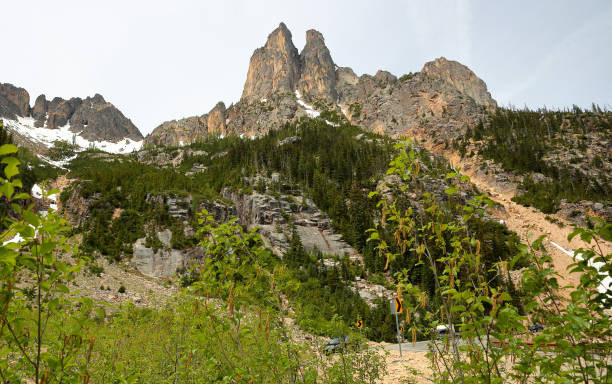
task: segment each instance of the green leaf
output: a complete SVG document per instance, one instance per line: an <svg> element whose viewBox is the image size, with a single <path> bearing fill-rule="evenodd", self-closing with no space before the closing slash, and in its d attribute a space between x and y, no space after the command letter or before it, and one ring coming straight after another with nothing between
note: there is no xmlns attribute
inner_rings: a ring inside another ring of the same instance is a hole
<svg viewBox="0 0 612 384"><path fill-rule="evenodd" d="M26 210L23 214L24 220L29 224L35 227L36 227L40 224L40 220L38 216L34 213L30 211Z"/></svg>
<svg viewBox="0 0 612 384"><path fill-rule="evenodd" d="M445 190L445 194L450 195L456 194L458 191L456 187L453 186L446 189Z"/></svg>
<svg viewBox="0 0 612 384"><path fill-rule="evenodd" d="M16 262L16 258L18 253L7 248L3 246L3 247L0 248L0 263L6 264L11 266L15 266Z"/></svg>
<svg viewBox="0 0 612 384"><path fill-rule="evenodd" d="M12 199L12 196L14 192L14 188L10 182L3 183L5 184L0 185L0 196L4 196L8 199Z"/></svg>
<svg viewBox="0 0 612 384"><path fill-rule="evenodd" d="M0 147L0 156L1 156L18 152L18 147L12 144L5 144Z"/></svg>
<svg viewBox="0 0 612 384"><path fill-rule="evenodd" d="M1 163L6 164L4 171L5 174L7 179L11 179L15 175L19 174L18 165L22 163L16 158L12 157L6 157L2 159Z"/></svg>

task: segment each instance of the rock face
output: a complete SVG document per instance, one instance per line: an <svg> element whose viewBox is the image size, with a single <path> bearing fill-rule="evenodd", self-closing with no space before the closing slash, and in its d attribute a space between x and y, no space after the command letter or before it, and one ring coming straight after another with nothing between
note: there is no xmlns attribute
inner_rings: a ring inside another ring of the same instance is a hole
<svg viewBox="0 0 612 384"><path fill-rule="evenodd" d="M224 102L220 102L208 113L208 133L217 134L226 134L226 119L225 114L226 110Z"/></svg>
<svg viewBox="0 0 612 384"><path fill-rule="evenodd" d="M47 128L56 129L66 125L74 113L76 108L78 108L82 102L81 99L76 98L71 100L67 100L57 97L47 104L47 117L46 124ZM45 125L45 120L35 122L41 126Z"/></svg>
<svg viewBox="0 0 612 384"><path fill-rule="evenodd" d="M479 78L467 67L456 61L450 61L443 57L430 62L426 63L422 71L425 74L435 79L440 79L452 85L462 93L467 95L474 99L477 104L489 107L496 107L497 103L492 98L484 81Z"/></svg>
<svg viewBox="0 0 612 384"><path fill-rule="evenodd" d="M237 216L241 224L251 227L257 226L267 246L271 248L276 254L281 255L290 247L291 234L290 225L287 218L295 224L295 228L305 249L312 251L316 249L325 254L342 256L347 255L352 259L360 259L360 256L356 250L343 240L341 235L334 232L329 217L318 209L312 201L301 196L286 196L276 197L266 194L254 192L249 195L233 192L224 188L222 195L234 203Z"/></svg>
<svg viewBox="0 0 612 384"><path fill-rule="evenodd" d="M67 100L57 97L48 102L44 94L37 97L33 108L30 109L28 92L22 88L18 88L10 84L0 84L0 117L5 117L14 121L18 117L34 117L34 127L45 127L51 129L56 129L70 124L71 131L90 141L106 141L117 142L126 138L136 141L142 140L143 136L133 123L127 118L112 104L108 102L99 94L85 99L73 98Z"/></svg>
<svg viewBox="0 0 612 384"><path fill-rule="evenodd" d="M290 93L294 91L299 79L300 69L299 70L300 61L297 49L293 45L291 32L287 29L286 24L282 23L269 35L265 46L256 50L251 57L242 99L252 101L268 97L271 93Z"/></svg>
<svg viewBox="0 0 612 384"><path fill-rule="evenodd" d="M337 78L336 82L339 87L353 86L357 85L359 81L359 77L355 74L351 68L347 67L338 67L336 71L336 78Z"/></svg>
<svg viewBox="0 0 612 384"><path fill-rule="evenodd" d="M183 143L190 143L206 136L207 132L207 127L208 115L190 117L179 120L174 120L165 122L158 126L146 137L144 142L145 146L156 145L174 146Z"/></svg>
<svg viewBox="0 0 612 384"><path fill-rule="evenodd" d="M156 235L164 246L156 250L146 247L146 238L138 239L133 246L133 255L132 262L139 271L145 275L152 277L170 277L174 275L179 271L187 267L191 261L203 258L203 250L199 247L195 247L184 251L171 248L172 232L168 229L156 232Z"/></svg>
<svg viewBox="0 0 612 384"><path fill-rule="evenodd" d="M16 87L11 84L5 83L4 84L0 83L0 117L5 117L11 119L15 119L17 115L25 117L29 115L30 106L29 105L30 97L28 93L25 89Z"/></svg>
<svg viewBox="0 0 612 384"><path fill-rule="evenodd" d="M325 45L323 35L319 32L315 30L308 30L306 33L306 45L300 54L301 76L298 84L298 88L303 95L315 98L321 98L334 103L337 98L335 65L328 49Z"/></svg>
<svg viewBox="0 0 612 384"><path fill-rule="evenodd" d="M41 93L36 99L34 106L32 110L32 116L35 120L35 127L43 127L45 123L47 116L49 105L45 95Z"/></svg>
<svg viewBox="0 0 612 384"><path fill-rule="evenodd" d="M70 119L71 131L76 132L81 132L80 135L88 140L102 140L115 142L124 138L128 138L135 141L143 140L143 136L133 123L120 112L113 104L106 102L101 95L97 94L93 97L88 97L81 102Z"/></svg>
<svg viewBox="0 0 612 384"><path fill-rule="evenodd" d="M201 136L197 134L184 134L201 130L215 134L261 135L305 116L313 116L312 108L305 104L322 106L341 111L351 123L381 134L396 136L420 130L443 141L463 134L467 126L476 123L484 116L485 108L495 107L496 103L487 90L486 84L468 68L457 62L441 58L426 64L420 73L403 76L399 79L388 71L378 71L374 76L365 74L359 77L350 68L336 66L320 32L310 29L306 34L306 43L299 56L291 38L291 33L282 22L279 27L270 34L265 45L254 52L251 58L246 81L241 100L225 109L219 104L206 116L206 127L202 126L192 117L188 124L165 124L155 129L146 142L172 144L182 141L188 143Z"/></svg>
<svg viewBox="0 0 612 384"><path fill-rule="evenodd" d="M343 70L348 81L343 81L338 83L339 105L352 124L359 125L376 133L397 136L420 130L442 141L462 135L468 125L476 124L484 115L483 107L477 104L473 98L467 96L445 80L433 78L422 72L399 79L385 71L378 71L375 76L365 75L361 76L356 85L351 85L351 76L346 76L347 70Z"/></svg>

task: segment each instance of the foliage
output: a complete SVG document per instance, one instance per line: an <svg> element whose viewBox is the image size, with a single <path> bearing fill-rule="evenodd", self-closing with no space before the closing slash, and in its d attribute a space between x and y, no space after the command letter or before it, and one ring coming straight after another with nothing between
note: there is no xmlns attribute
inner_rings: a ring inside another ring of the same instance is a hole
<svg viewBox="0 0 612 384"><path fill-rule="evenodd" d="M597 243L597 237L612 240L612 224L600 222L593 230L577 229L569 238L579 235L587 243L596 241L592 248L576 250L579 256L571 267L571 273L581 273L580 281L567 298L559 292L558 277L548 265L551 260L544 250L541 237L529 245L519 245L519 253L510 261L498 260L492 269L483 268L480 240L475 237L466 223L484 213L483 207L492 204L486 195L477 196L459 205L463 214L450 221L445 220L438 201L432 195L424 194L422 210L398 210L396 201L379 200L383 218L381 225L370 230L370 238L390 263L404 251L416 252L420 263L427 265L433 274L435 290L431 296L420 281L412 278L406 269L398 273L398 295L404 297L407 327L411 330L414 340L419 329L428 329L431 337L436 326L445 324L448 330L460 330L462 343L454 332L449 332L441 343L434 342L429 354L437 383L470 382L563 382L608 383L611 368L609 358L612 347L612 331L609 314L612 296L610 288L601 289L601 280L610 270L612 255L603 254ZM389 172L407 180L415 179L420 169L414 150L409 144L392 162ZM508 272L521 258L530 260L523 272L519 301ZM391 224L394 231L393 242L401 248L401 252L392 252L391 247L382 238L382 230ZM447 176L455 186L448 188L445 193L452 196L457 195L459 184L468 178L450 172ZM545 330L530 340L526 333L528 321L545 324ZM491 284L496 275L504 280L497 284ZM426 305L430 300L438 304L433 307ZM599 263L601 268L597 270L593 263Z"/></svg>
<svg viewBox="0 0 612 384"><path fill-rule="evenodd" d="M98 252L112 260L119 260L126 255L131 256L133 243L136 239L145 237L144 223L148 224L151 232L156 228L170 227L177 238L172 240L179 249L193 243L193 239L185 238L181 231L176 230L175 226L183 223L170 216L164 204L158 204L152 197L159 197L162 201L172 195L181 196L192 194L197 197L214 195L209 189L173 169L162 169L126 159L105 161L104 158L92 158L87 154L82 154L72 162L70 176L81 180L69 190L63 192L61 198L64 204L77 187L80 197L93 200L88 208L90 212L89 218L79 230L84 232L83 250L91 253ZM123 211L117 218L113 216L117 208ZM147 239L153 241L155 236L148 236Z"/></svg>
<svg viewBox="0 0 612 384"><path fill-rule="evenodd" d="M44 163L32 152L25 148L21 148L16 154L9 154L13 157L16 156L19 163L20 180L22 184L18 189L20 191L30 191L33 185L55 177L62 171L57 168ZM11 216L15 216L15 212L11 208L5 199L0 202L0 229L6 229L7 225L7 218ZM0 119L0 145L9 144L13 144L12 136L4 127ZM22 206L26 203L22 200L17 200L15 203ZM2 164L0 169L4 168L5 164ZM0 155L1 159L5 155Z"/></svg>
<svg viewBox="0 0 612 384"><path fill-rule="evenodd" d="M3 382L20 382L26 378L33 379L35 383L68 383L88 381L89 375L88 370L89 356L78 362L77 357L92 347L93 340L88 340L83 330L93 308L92 300L83 298L75 299L65 294L69 293L68 284L82 265L71 265L58 255L71 250L65 235L68 231L67 223L52 211L45 215L33 213L33 204L25 208L15 202L30 198L26 193L15 193L23 184L17 179L19 162L15 157L7 156L2 159L5 177L0 188L0 195L10 203L16 215L10 219L10 224L0 237L3 244L0 248L0 377ZM0 149L0 155L11 155L18 151L13 144L5 144ZM46 196L58 191L50 191Z"/></svg>
<svg viewBox="0 0 612 384"><path fill-rule="evenodd" d="M100 323L93 329L97 342L92 354L94 382L153 382L157 383L244 382L264 383L271 382L313 383L322 381L336 383L374 383L384 371L384 365L378 352L373 350L347 350L342 352L340 360L323 357L319 348L312 349L294 339L292 331L288 328L286 318L288 308L283 303L281 290L288 277L286 271L263 245L261 238L255 230L246 232L233 221L217 224L206 211L199 216L198 232L207 257L202 265L194 266L195 282L171 300L161 309L139 309L129 305L118 312L108 324ZM336 324L336 332L347 332L342 324Z"/></svg>
<svg viewBox="0 0 612 384"><path fill-rule="evenodd" d="M51 160L60 161L73 156L76 154L76 150L79 147L73 144L63 141L59 140L54 142L52 147L49 149L48 156Z"/></svg>
<svg viewBox="0 0 612 384"><path fill-rule="evenodd" d="M577 107L567 111L533 110L518 110L499 108L494 112L490 113L486 121L482 121L474 127L468 129L461 143L454 143L464 157L469 142L473 141L480 155L486 159L491 159L500 164L505 169L525 175L523 183L518 187L525 192L518 195L514 200L522 205L532 205L546 213L557 212L560 199L565 199L571 202L587 200L609 204L611 193L608 175L595 175L590 171L600 169L603 161L600 156L575 157L571 162L579 164L575 166L564 161L551 161L564 153L570 154L576 151L585 152L588 141L610 140L612 129L612 112L600 108L595 105L591 111L581 109ZM531 173L540 173L549 177L550 181L535 183L530 176Z"/></svg>

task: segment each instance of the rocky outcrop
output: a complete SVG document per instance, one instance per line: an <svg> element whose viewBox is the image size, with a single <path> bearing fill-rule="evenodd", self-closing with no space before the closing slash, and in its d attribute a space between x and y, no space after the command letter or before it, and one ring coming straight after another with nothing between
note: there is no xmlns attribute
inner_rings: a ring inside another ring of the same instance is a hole
<svg viewBox="0 0 612 384"><path fill-rule="evenodd" d="M355 86L359 83L359 78L350 67L338 67L336 70L336 78L337 78L336 82L339 87Z"/></svg>
<svg viewBox="0 0 612 384"><path fill-rule="evenodd" d="M254 102L250 102L243 100L236 104L229 107L226 112L227 124L227 133L230 134L253 136L264 134L271 130L279 128L284 124L293 120L297 116L298 107L294 94L272 94L264 100Z"/></svg>
<svg viewBox="0 0 612 384"><path fill-rule="evenodd" d="M207 132L208 116L203 114L202 116L195 116L177 120L168 121L163 123L157 127L145 138L144 145L147 146L155 145L174 146L199 140L206 136Z"/></svg>
<svg viewBox="0 0 612 384"><path fill-rule="evenodd" d="M30 97L28 93L25 89L16 87L14 85L6 83L0 83L0 117L5 117L10 119L14 119L18 116L22 116L24 117L29 116L30 104L29 106Z"/></svg>
<svg viewBox="0 0 612 384"><path fill-rule="evenodd" d="M45 95L41 93L36 99L34 106L32 110L32 116L35 120L35 127L43 127L46 121L49 105Z"/></svg>
<svg viewBox="0 0 612 384"><path fill-rule="evenodd" d="M241 224L251 227L257 226L267 246L279 255L284 254L286 250L290 248L291 230L292 223L305 249L310 251L318 250L325 254L342 256L347 255L352 259L360 259L360 256L356 250L343 240L341 235L334 232L329 217L317 208L314 202L301 196L286 195L277 197L263 193L243 194L224 189L221 195L234 203L237 216Z"/></svg>
<svg viewBox="0 0 612 384"><path fill-rule="evenodd" d="M374 76L365 74L359 77L349 68L336 66L320 32L310 29L306 34L306 44L299 55L291 40L291 33L282 22L279 27L270 34L264 47L258 48L252 55L246 81L241 100L225 110L219 104L207 116L205 132L253 136L263 134L305 116L317 116L306 103L341 110L352 123L377 133L395 136L407 134L420 130L443 141L456 137L464 133L467 126L477 123L484 115L484 108L497 105L486 89L486 84L468 68L459 63L441 58L426 64L422 72L404 76L399 79L388 71L378 71ZM198 135L182 134L180 124L164 124L153 132L147 142L165 143L192 142ZM194 119L190 121L188 132L198 129Z"/></svg>
<svg viewBox="0 0 612 384"><path fill-rule="evenodd" d="M226 110L224 102L220 102L208 113L208 133L215 134L226 134L226 119L225 114Z"/></svg>
<svg viewBox="0 0 612 384"><path fill-rule="evenodd" d="M142 140L143 136L133 123L127 118L112 104L108 102L99 94L83 99L77 97L66 100L57 96L49 102L43 94L37 97L33 108L30 109L28 92L22 88L18 88L10 84L0 84L0 117L5 117L12 120L16 120L18 116L23 117L34 117L34 127L43 127L51 129L56 129L70 124L71 131L90 141L106 141L117 142L126 138L136 141Z"/></svg>
<svg viewBox="0 0 612 384"><path fill-rule="evenodd" d="M421 72L433 78L442 80L454 86L460 92L474 99L477 104L489 107L494 107L498 106L491 96L484 81L479 78L466 66L456 61L450 61L443 57L430 62L426 63Z"/></svg>
<svg viewBox="0 0 612 384"><path fill-rule="evenodd" d="M57 97L47 104L47 115L46 124L43 120L42 122L47 128L56 129L66 125L74 114L76 108L78 108L82 102L81 99L76 98L71 100L67 100ZM41 121L37 119L37 124L41 124Z"/></svg>
<svg viewBox="0 0 612 384"><path fill-rule="evenodd" d="M80 132L80 136L88 140L111 141L115 142L125 138L137 141L143 140L143 136L133 123L120 112L113 104L106 102L101 95L97 94L93 97L88 97L81 102L70 119L70 130L76 133ZM72 99L68 102L74 106L77 102Z"/></svg>
<svg viewBox="0 0 612 384"><path fill-rule="evenodd" d="M417 130L422 130L442 141L462 135L468 125L476 124L484 115L483 109L472 99L444 80L432 78L425 74L421 73L399 79L385 71L378 71L375 76L367 75L361 76L356 84L352 85L353 78L344 69L342 76L347 79L338 83L339 104L343 112L352 123L363 127L376 133L394 136L409 134Z"/></svg>
<svg viewBox="0 0 612 384"><path fill-rule="evenodd" d="M315 30L308 30L306 33L306 44L300 55L301 73L298 88L304 96L314 98L321 98L334 103L337 98L335 65L328 49L325 45L323 35L319 32Z"/></svg>
<svg viewBox="0 0 612 384"><path fill-rule="evenodd" d="M131 261L138 270L145 275L151 277L170 277L185 269L195 260L201 260L205 254L201 247L195 247L185 250L171 249L172 232L166 228L165 230L156 232L156 235L161 242L163 246L156 250L146 246L146 238L138 239L133 246L133 256Z"/></svg>
<svg viewBox="0 0 612 384"><path fill-rule="evenodd" d="M250 61L247 77L242 96L242 99L253 101L268 97L271 93L290 93L294 91L300 75L299 67L300 63L298 52L292 41L292 35L284 23L280 23L279 27L270 34L264 47L258 48L253 54Z"/></svg>
<svg viewBox="0 0 612 384"><path fill-rule="evenodd" d="M63 206L64 209L67 214L66 216L71 224L77 227L79 227L87 222L91 215L90 210L90 205L100 198L102 196L98 193L92 195L84 198L82 194L83 187L81 183L75 183L68 199ZM108 209L113 208L109 206Z"/></svg>

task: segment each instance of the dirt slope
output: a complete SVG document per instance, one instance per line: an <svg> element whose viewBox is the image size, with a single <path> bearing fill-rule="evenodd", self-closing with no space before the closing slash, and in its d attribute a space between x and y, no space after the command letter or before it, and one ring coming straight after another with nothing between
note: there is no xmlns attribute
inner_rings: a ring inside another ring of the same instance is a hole
<svg viewBox="0 0 612 384"><path fill-rule="evenodd" d="M449 149L444 149L443 144L435 143L423 131L411 132L411 136L417 138L420 144L435 154L445 157L456 168L460 168L462 173L468 175L473 183L483 192L487 192L492 200L502 205L505 209L505 213L497 213L498 218L504 221L508 228L517 233L523 242L532 241L542 234L547 235L544 245L552 258L555 269L567 284L574 284L578 283L578 277L568 273L567 268L573 261L572 257L551 243L553 242L570 252L576 249L588 246L578 238L574 238L571 243L567 239L569 234L573 231L573 224L554 214L549 215L565 225L562 227L545 219L547 215L534 208L520 205L510 200L516 194L516 186L511 183L497 183L479 171L477 158L462 159L458 153ZM600 244L605 253L612 253L612 244L607 241Z"/></svg>

